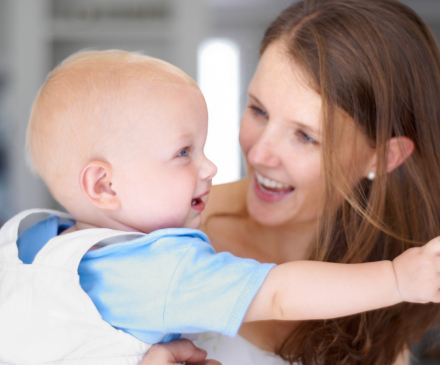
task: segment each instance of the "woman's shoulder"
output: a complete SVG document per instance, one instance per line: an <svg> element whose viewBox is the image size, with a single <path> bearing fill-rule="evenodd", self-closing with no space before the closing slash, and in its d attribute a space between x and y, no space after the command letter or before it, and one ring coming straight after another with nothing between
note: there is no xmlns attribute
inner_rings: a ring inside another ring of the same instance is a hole
<svg viewBox="0 0 440 365"><path fill-rule="evenodd" d="M240 212L246 207L247 181L248 180L244 179L235 182L217 185L213 186L209 198L208 203L205 210L202 215L203 219L205 220L213 215L220 214L232 214Z"/></svg>
<svg viewBox="0 0 440 365"><path fill-rule="evenodd" d="M213 186L205 211L202 214L202 223L201 230L205 232L208 236L212 245L217 252L227 251L232 253L236 256L243 257L249 257L250 252L246 246L246 234L244 230L244 221L243 219L246 215L246 205L247 185L246 180L241 180L236 182Z"/></svg>

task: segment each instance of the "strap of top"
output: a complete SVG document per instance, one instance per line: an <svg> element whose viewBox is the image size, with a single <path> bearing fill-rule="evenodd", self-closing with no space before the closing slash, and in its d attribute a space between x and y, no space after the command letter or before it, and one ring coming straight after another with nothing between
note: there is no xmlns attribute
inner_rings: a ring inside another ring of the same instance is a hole
<svg viewBox="0 0 440 365"><path fill-rule="evenodd" d="M74 232L64 235L60 235L53 238L47 242L34 259L33 264L43 265L60 268L76 273L80 262L85 253L93 246L101 241L111 238L120 237L125 241L129 239L134 239L146 235L141 233L132 233L101 228L94 228L92 229L87 229Z"/></svg>
<svg viewBox="0 0 440 365"><path fill-rule="evenodd" d="M21 261L18 257L18 250L16 242L17 242L19 226L22 220L31 215L39 213L44 213L56 215L62 218L73 219L73 217L69 214L53 210L45 209L29 209L31 210L26 210L20 213L9 220L4 224L0 231L0 262L21 263Z"/></svg>

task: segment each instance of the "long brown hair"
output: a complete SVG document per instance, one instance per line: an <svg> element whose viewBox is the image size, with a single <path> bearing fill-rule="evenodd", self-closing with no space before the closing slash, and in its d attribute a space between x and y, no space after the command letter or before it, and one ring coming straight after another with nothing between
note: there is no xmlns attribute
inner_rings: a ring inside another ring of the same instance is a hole
<svg viewBox="0 0 440 365"><path fill-rule="evenodd" d="M306 0L295 4L283 11L267 30L260 49L262 54L272 42L281 42L285 47L287 56L304 70L323 99L324 124L323 129L323 165L327 183L325 212L321 220L319 236L309 259L346 263L354 263L392 259L410 247L423 244L440 234L440 147L440 57L435 39L426 25L412 10L395 0ZM422 305L403 303L392 307L335 320L302 322L277 350L278 354L290 362L301 361L303 365L344 364L386 365L394 362L398 354L418 340L438 316L440 307L435 304ZM338 162L335 110L342 110L353 119L358 129L367 136L378 155L376 179L372 182L365 178L354 186L344 179L345 174ZM387 140L398 135L410 138L415 144L415 151L402 165L390 173L386 172ZM333 198L339 194L345 198L342 205Z"/></svg>

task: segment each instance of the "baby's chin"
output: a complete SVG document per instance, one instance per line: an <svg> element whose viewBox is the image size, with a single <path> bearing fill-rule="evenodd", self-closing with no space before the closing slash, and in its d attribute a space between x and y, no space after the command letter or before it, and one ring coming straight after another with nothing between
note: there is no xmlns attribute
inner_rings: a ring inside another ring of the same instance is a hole
<svg viewBox="0 0 440 365"><path fill-rule="evenodd" d="M200 215L198 215L194 220L193 218L190 222L186 222L183 226L182 228L195 229L200 229L200 228L202 224L202 220Z"/></svg>

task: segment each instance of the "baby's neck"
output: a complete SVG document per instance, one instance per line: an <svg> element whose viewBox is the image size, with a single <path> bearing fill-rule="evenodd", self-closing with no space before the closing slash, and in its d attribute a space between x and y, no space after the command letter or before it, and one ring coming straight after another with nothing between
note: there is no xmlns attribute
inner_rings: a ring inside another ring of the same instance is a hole
<svg viewBox="0 0 440 365"><path fill-rule="evenodd" d="M77 221L76 224L62 232L60 235L64 235L65 234L70 233L81 230L93 228L99 228L99 227L83 222ZM101 245L97 244L90 248L89 251L97 249L102 247Z"/></svg>
<svg viewBox="0 0 440 365"><path fill-rule="evenodd" d="M86 222L82 220L76 220L76 224L63 232L61 233L64 234L69 233L81 230L97 228L106 228L120 231L129 232L150 233L148 232L143 232L136 229L125 224L121 223L118 221L109 219L109 220L98 222L99 223L94 222L94 224Z"/></svg>
<svg viewBox="0 0 440 365"><path fill-rule="evenodd" d="M77 231L85 229L96 228L101 228L84 222L77 221L76 224L62 232L61 235Z"/></svg>

